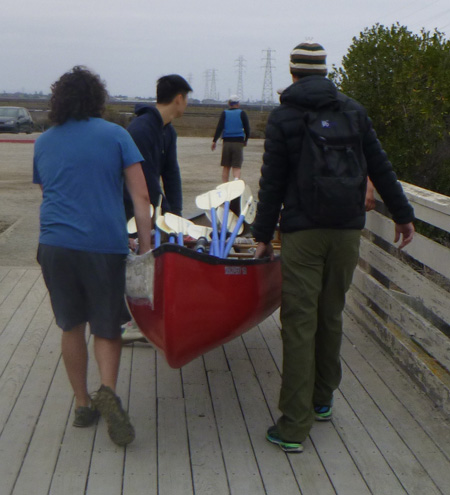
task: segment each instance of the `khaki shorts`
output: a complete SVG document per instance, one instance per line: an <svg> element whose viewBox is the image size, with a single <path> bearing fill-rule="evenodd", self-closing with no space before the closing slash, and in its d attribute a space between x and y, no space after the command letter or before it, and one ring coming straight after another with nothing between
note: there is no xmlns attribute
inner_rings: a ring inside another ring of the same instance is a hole
<svg viewBox="0 0 450 495"><path fill-rule="evenodd" d="M221 166L236 168L241 168L243 161L243 152L244 144L241 142L233 142L223 141L222 153Z"/></svg>

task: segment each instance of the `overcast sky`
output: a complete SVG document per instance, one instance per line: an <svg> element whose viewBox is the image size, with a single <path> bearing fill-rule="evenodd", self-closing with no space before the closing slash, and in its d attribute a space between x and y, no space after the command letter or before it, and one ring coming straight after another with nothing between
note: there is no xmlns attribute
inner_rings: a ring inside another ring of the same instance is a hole
<svg viewBox="0 0 450 495"><path fill-rule="evenodd" d="M178 73L189 79L195 91L193 96L200 99L205 97L205 72L215 68L216 91L221 100L237 91L238 73L237 60L241 55L245 60L243 79L244 99L258 100L262 97L267 51L271 50L273 91L290 83L288 67L290 50L298 43L310 40L323 44L328 53L328 65L339 65L352 41L366 27L371 27L377 22L388 26L397 21L418 33L423 26L429 31L436 27L445 33L450 33L450 3L446 0L319 0L313 1L287 0L143 0L0 0L0 91L49 92L51 83L74 65L85 65L97 72L106 82L110 94L147 97L155 95L155 80L163 74Z"/></svg>

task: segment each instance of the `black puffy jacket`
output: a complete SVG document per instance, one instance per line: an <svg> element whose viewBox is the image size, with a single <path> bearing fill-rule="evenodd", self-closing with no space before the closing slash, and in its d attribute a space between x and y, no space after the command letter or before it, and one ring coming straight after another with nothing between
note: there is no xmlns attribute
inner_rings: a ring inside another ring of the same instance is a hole
<svg viewBox="0 0 450 495"><path fill-rule="evenodd" d="M281 211L280 228L282 232L290 232L321 227L310 220L306 215L301 205L297 183L297 169L299 165L304 129L303 109L316 111L322 108L353 110L360 110L364 124L363 149L367 164L368 175L391 213L395 222L399 224L409 223L414 220L413 208L409 203L398 180L390 162L379 141L363 106L354 100L337 91L335 85L328 79L321 76L309 76L300 79L285 90L280 97L281 105L272 111L268 119L258 198L259 200L256 218L252 230L256 241L269 242L272 238ZM363 229L365 221L365 214L337 227L341 229Z"/></svg>

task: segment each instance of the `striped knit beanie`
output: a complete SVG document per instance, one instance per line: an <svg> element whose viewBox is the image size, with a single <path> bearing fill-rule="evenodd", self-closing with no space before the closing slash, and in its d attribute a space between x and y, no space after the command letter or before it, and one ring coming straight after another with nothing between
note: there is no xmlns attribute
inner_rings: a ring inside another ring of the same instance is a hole
<svg viewBox="0 0 450 495"><path fill-rule="evenodd" d="M291 74L296 76L319 75L327 75L326 56L327 54L323 46L317 43L301 43L293 49L290 55L290 70Z"/></svg>

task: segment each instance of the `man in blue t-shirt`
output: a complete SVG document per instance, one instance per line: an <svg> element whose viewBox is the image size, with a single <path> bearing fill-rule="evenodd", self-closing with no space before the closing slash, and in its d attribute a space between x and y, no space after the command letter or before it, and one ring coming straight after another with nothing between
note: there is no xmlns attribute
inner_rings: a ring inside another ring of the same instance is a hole
<svg viewBox="0 0 450 495"><path fill-rule="evenodd" d="M213 140L211 148L213 152L216 148L216 143L222 134L223 142L221 164L223 168L222 173L222 182L228 182L231 168L232 170L234 179L240 179L243 160L243 147L246 146L250 135L250 128L247 114L240 108L240 98L236 95L231 95L228 104L229 108L223 111L220 117Z"/></svg>
<svg viewBox="0 0 450 495"><path fill-rule="evenodd" d="M40 215L40 233L37 259L41 266L43 277L49 292L56 323L62 330L62 356L75 397L75 415L73 427L87 427L95 423L100 413L107 423L109 436L118 445L126 445L134 439L135 433L128 416L115 392L119 369L121 349L121 319L124 303L125 281L125 261L128 251L128 239L123 198L123 187L125 182L133 202L138 234L140 255L150 250L151 219L149 198L141 165L142 155L126 130L101 118L107 95L106 89L99 77L82 67L75 67L52 85L51 109L49 115L53 126L38 138L35 145L33 167L33 182L39 184L43 193ZM98 367L101 386L92 398L87 391L87 372L88 352L85 333L88 322L94 342L94 352Z"/></svg>

